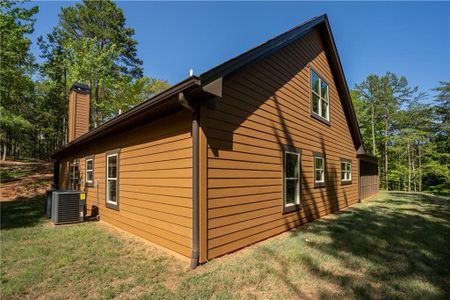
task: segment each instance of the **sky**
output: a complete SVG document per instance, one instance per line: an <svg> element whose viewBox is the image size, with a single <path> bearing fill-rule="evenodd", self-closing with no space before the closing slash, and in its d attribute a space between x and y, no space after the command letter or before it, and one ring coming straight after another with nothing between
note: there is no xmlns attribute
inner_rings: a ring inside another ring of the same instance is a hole
<svg viewBox="0 0 450 300"><path fill-rule="evenodd" d="M138 42L138 55L144 62L144 75L168 80L172 85L188 77L190 68L197 75L313 17L324 13L328 15L347 81L350 88L364 80L370 74L382 74L388 71L405 76L413 86L418 85L421 90L433 95L432 89L438 85L439 81L450 80L450 2L164 2L118 1L117 5L124 11L128 26L135 29L135 38ZM37 37L48 34L58 22L58 16L61 6L71 6L76 2L39 2L33 1L25 6L37 5L41 9L36 17L35 31L31 36L33 43L31 48L38 61L40 52L36 43Z"/></svg>

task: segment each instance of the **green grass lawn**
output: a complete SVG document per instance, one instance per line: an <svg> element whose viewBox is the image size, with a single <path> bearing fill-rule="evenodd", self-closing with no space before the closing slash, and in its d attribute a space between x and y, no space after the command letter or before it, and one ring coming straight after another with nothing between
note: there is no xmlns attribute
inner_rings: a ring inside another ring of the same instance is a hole
<svg viewBox="0 0 450 300"><path fill-rule="evenodd" d="M43 199L3 203L1 209L1 298L39 298L45 299L70 298L204 298L353 298L448 299L450 294L450 199L422 194L383 193L369 202L356 205L337 214L308 224L293 231L227 256L212 261L192 271L187 271L187 263L179 261L139 240L119 233L100 223L91 222L77 225L53 226L42 217Z"/></svg>

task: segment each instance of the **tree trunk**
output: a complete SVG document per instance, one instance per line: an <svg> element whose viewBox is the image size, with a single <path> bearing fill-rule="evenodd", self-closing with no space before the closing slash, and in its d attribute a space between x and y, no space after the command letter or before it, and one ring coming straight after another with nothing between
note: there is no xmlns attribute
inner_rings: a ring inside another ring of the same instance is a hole
<svg viewBox="0 0 450 300"><path fill-rule="evenodd" d="M13 158L15 155L14 140L11 140L11 143L10 148L11 146L10 154Z"/></svg>
<svg viewBox="0 0 450 300"><path fill-rule="evenodd" d="M419 145L418 152L418 156L419 172L419 178L418 182L419 186L419 192L422 192L422 165L421 148Z"/></svg>
<svg viewBox="0 0 450 300"><path fill-rule="evenodd" d="M385 139L384 143L385 153L384 152L385 159L384 164L385 162L385 187L387 192L389 189L388 169L388 121L386 117L385 128Z"/></svg>
<svg viewBox="0 0 450 300"><path fill-rule="evenodd" d="M402 190L401 186L403 182L403 174L400 174L399 179L398 186L398 190L400 191ZM398 162L401 162L402 156L401 158L401 153L399 153L398 156Z"/></svg>
<svg viewBox="0 0 450 300"><path fill-rule="evenodd" d="M7 149L6 140L3 144L3 148L2 159L4 162L6 159Z"/></svg>
<svg viewBox="0 0 450 300"><path fill-rule="evenodd" d="M407 147L408 164L408 192L411 192L411 162L410 145L408 140Z"/></svg>
<svg viewBox="0 0 450 300"><path fill-rule="evenodd" d="M39 150L39 133L38 133L33 137L36 139L32 146L32 157L38 157L40 151Z"/></svg>
<svg viewBox="0 0 450 300"><path fill-rule="evenodd" d="M373 153L371 154L376 155L377 153L376 145L375 132L375 110L374 105L372 102L371 113L371 124L372 142L372 149Z"/></svg>
<svg viewBox="0 0 450 300"><path fill-rule="evenodd" d="M417 192L416 174L415 165L415 152L413 149L412 154L411 160L412 162L412 177L414 188L414 192Z"/></svg>
<svg viewBox="0 0 450 300"><path fill-rule="evenodd" d="M99 86L97 82L95 85L95 103L97 104L96 107L98 107L99 102L100 104L99 97ZM98 112L96 111L95 110L94 121L94 127L95 129L98 125L97 120L98 116Z"/></svg>

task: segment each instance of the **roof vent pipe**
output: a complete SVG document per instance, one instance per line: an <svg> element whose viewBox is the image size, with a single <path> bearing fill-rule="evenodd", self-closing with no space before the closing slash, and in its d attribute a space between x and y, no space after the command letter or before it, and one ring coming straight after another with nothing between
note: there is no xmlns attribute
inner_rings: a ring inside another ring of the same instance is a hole
<svg viewBox="0 0 450 300"><path fill-rule="evenodd" d="M190 69L189 74L189 76L193 76L194 74L194 70L192 69Z"/></svg>

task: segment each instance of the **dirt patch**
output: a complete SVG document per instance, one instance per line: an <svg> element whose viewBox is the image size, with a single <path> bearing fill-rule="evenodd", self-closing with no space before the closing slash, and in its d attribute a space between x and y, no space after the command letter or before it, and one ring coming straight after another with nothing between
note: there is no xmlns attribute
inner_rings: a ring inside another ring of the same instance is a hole
<svg viewBox="0 0 450 300"><path fill-rule="evenodd" d="M52 164L47 162L26 162L2 161L0 163L1 175L1 185L0 190L1 194L0 201L10 201L24 199L28 199L43 194L46 190L50 189L53 179L53 175Z"/></svg>

